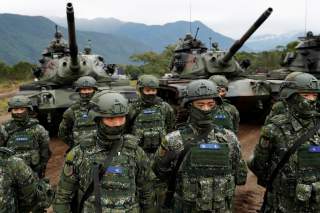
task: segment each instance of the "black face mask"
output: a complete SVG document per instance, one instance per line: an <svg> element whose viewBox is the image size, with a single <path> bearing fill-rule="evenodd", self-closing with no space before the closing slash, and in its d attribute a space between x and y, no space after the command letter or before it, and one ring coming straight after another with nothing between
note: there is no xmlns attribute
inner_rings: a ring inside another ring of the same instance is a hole
<svg viewBox="0 0 320 213"><path fill-rule="evenodd" d="M144 103L149 104L155 104L157 99L157 96L155 95L146 95L142 93L141 98Z"/></svg>
<svg viewBox="0 0 320 213"><path fill-rule="evenodd" d="M201 110L191 105L190 108L190 121L197 127L202 129L211 127L213 122L212 115L213 109L205 111L203 110Z"/></svg>
<svg viewBox="0 0 320 213"><path fill-rule="evenodd" d="M12 116L13 120L17 122L17 123L21 123L22 124L27 123L29 119L29 115L28 111L26 111L22 113L12 113Z"/></svg>
<svg viewBox="0 0 320 213"><path fill-rule="evenodd" d="M80 97L80 101L84 103L88 103L94 95L96 93L94 92L92 93L79 93Z"/></svg>
<svg viewBox="0 0 320 213"><path fill-rule="evenodd" d="M110 127L102 123L102 121L100 121L98 125L98 134L97 132L98 138L102 141L100 142L105 143L101 145L108 146L110 145L114 142L120 140L122 134L123 134L125 127L125 125L123 125L115 127Z"/></svg>
<svg viewBox="0 0 320 213"><path fill-rule="evenodd" d="M314 116L317 112L316 108L317 100L308 100L300 95L298 94L294 94L289 100L289 105L293 110L293 112L302 118L310 118Z"/></svg>

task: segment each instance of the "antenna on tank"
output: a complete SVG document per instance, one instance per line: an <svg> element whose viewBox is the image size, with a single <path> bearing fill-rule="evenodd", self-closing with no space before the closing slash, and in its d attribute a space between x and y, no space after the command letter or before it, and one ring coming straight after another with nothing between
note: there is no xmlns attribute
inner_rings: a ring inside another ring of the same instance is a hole
<svg viewBox="0 0 320 213"><path fill-rule="evenodd" d="M192 9L191 0L189 0L189 32L192 33L192 21L191 23L192 19Z"/></svg>
<svg viewBox="0 0 320 213"><path fill-rule="evenodd" d="M304 26L305 24L304 29L305 27L304 31L306 32L304 32L306 36L307 32L307 23L308 11L308 7L307 0L305 0L305 21Z"/></svg>

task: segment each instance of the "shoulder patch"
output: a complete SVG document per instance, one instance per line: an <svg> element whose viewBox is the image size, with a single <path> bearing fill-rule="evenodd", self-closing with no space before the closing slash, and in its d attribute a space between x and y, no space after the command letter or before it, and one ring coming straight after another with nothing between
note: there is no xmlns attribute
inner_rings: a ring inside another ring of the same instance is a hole
<svg viewBox="0 0 320 213"><path fill-rule="evenodd" d="M173 132L172 132L166 135L165 138L165 139L167 143L166 145L169 150L180 151L182 151L184 146L183 145L183 140L181 135L180 130L178 130Z"/></svg>

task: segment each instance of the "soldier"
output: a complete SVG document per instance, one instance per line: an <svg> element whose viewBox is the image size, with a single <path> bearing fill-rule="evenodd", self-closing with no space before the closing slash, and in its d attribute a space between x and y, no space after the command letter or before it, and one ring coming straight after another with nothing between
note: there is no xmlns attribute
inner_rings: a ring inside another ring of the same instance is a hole
<svg viewBox="0 0 320 213"><path fill-rule="evenodd" d="M276 115L285 113L289 111L288 105L285 99L281 99L273 104L272 108L269 114L266 118L265 120L265 124L268 124L271 118ZM301 74L301 72L292 72L286 76L285 81L287 81L295 77L295 75ZM281 89L279 92L279 94L281 93ZM279 95L280 96L281 98L281 95Z"/></svg>
<svg viewBox="0 0 320 213"><path fill-rule="evenodd" d="M236 107L229 102L225 97L228 91L228 85L229 83L225 76L221 75L214 75L209 78L209 80L210 80L217 84L218 88L219 95L222 99L222 101L221 108L228 113L219 112L219 111L214 113L214 120L219 123L222 123L224 127L230 129L236 133L237 134L239 129L239 125L240 119L239 112ZM230 122L228 121L231 116L232 124L232 128L228 127Z"/></svg>
<svg viewBox="0 0 320 213"><path fill-rule="evenodd" d="M256 147L252 158L249 162L249 167L257 177L259 185L266 187L265 202L260 212L320 212L320 202L319 198L320 192L320 175L319 171L320 151L319 114L316 110L316 102L320 87L318 80L310 74L306 73L298 73L282 83L280 96L288 103L289 112L277 115L271 118L269 122L262 127L259 142Z"/></svg>
<svg viewBox="0 0 320 213"><path fill-rule="evenodd" d="M174 192L175 212L231 212L232 208L235 186L245 184L246 180L247 170L245 163L241 156L239 144L237 138L233 132L227 129L219 128L212 123L212 111L221 99L218 95L216 85L208 80L195 80L188 84L187 89L187 95L183 103L189 108L190 115L189 120L184 127L167 135L156 153L153 168L158 177L169 182L165 206L169 206Z"/></svg>
<svg viewBox="0 0 320 213"><path fill-rule="evenodd" d="M124 135L126 116L128 113L128 104L126 99L120 94L116 93L100 92L94 96L91 102L93 106L91 112L97 125L97 133L92 136L92 145L84 147L81 142L79 146L74 147L67 155L64 167L60 177L54 207L55 212L71 212L70 205L74 195L79 192L79 200L78 212L81 212L83 206L83 212L147 212L152 211L153 201L152 183L155 177L150 164L148 157L138 145L138 139L131 135Z"/></svg>
<svg viewBox="0 0 320 213"><path fill-rule="evenodd" d="M64 112L62 120L59 127L59 135L65 143L69 145L70 149L79 143L80 138L83 143L87 143L85 139L88 136L90 136L91 132L96 130L96 126L95 123L88 113L89 111L89 102L97 90L96 81L93 77L89 76L80 77L75 83L76 89L81 99L72 105ZM87 139L90 140L90 137Z"/></svg>
<svg viewBox="0 0 320 213"><path fill-rule="evenodd" d="M0 211L5 213L28 212L44 212L44 209L49 207L53 198L54 193L50 186L46 180L39 180L35 175L30 167L26 165L24 161L14 155L14 151L8 148L4 147L0 147L0 173L1 171L0 185L1 189L0 194Z"/></svg>
<svg viewBox="0 0 320 213"><path fill-rule="evenodd" d="M33 109L30 99L28 97L19 95L11 98L8 102L8 112L12 112L11 113L12 118L8 121L4 123L0 129L0 145L13 149L16 153L16 157L17 156L25 160L28 166L32 168L34 172L36 172L40 178L44 177L45 173L46 165L51 154L48 145L49 141L49 137L48 133L43 126L39 124L38 120L30 118L30 113Z"/></svg>
<svg viewBox="0 0 320 213"><path fill-rule="evenodd" d="M137 86L137 90L139 94L139 99L130 106L129 114L129 118L132 124L132 134L136 136L140 139L140 145L146 153L151 158L159 146L162 138L168 133L174 129L175 123L175 117L174 112L171 106L160 98L156 96L159 85L159 80L155 76L149 75L143 75L138 79Z"/></svg>

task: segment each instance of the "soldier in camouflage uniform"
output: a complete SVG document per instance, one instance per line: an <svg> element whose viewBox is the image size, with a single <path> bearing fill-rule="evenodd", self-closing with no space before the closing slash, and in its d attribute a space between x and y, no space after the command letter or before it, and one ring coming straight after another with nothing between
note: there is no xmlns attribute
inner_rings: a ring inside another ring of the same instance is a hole
<svg viewBox="0 0 320 213"><path fill-rule="evenodd" d="M268 186L268 191L266 195L266 200L263 212L320 212L320 175L319 171L320 153L320 132L319 130L313 135L307 137L308 139L302 138L302 143L288 158L284 165L276 175L272 175L281 160L291 148L296 146L297 142L304 134L316 129L315 125L319 123L319 114L316 110L316 100L320 89L320 85L317 79L309 73L300 73L288 79L281 85L281 96L288 104L289 112L272 117L268 123L262 127L259 142L256 147L252 158L249 163L249 167L258 178L258 184L262 186ZM271 177L275 177L273 181L270 181Z"/></svg>
<svg viewBox="0 0 320 213"><path fill-rule="evenodd" d="M134 213L151 211L153 207L153 190L152 186L155 176L152 170L148 157L138 145L138 139L132 135L124 135L126 116L128 112L128 105L127 101L120 93L100 92L95 95L91 102L93 106L91 112L98 128L97 133L91 137L93 141L91 146L84 146L81 144L73 148L67 155L63 170L61 174L56 196L54 207L55 212L60 212L64 213L72 211L70 205L73 197L78 191L79 201L87 196L84 203L84 212L95 212L99 207L94 203L101 202L102 212L132 212ZM94 172L97 167L102 171L102 176L99 175L100 180L95 183L100 191L100 199L95 195L98 193L84 193L93 180L97 180ZM110 162L105 162L107 156L112 156Z"/></svg>
<svg viewBox="0 0 320 213"><path fill-rule="evenodd" d="M129 112L129 118L131 122L132 134L136 136L140 139L140 145L150 158L153 155L159 146L163 137L168 133L174 129L175 123L175 117L174 112L171 106L160 98L156 96L157 90L159 86L159 80L155 77L151 75L143 75L138 79L137 86L137 90L139 94L139 99L135 102L131 104Z"/></svg>
<svg viewBox="0 0 320 213"><path fill-rule="evenodd" d="M87 143L85 139L90 135L92 131L96 131L96 127L95 123L89 114L89 102L92 97L97 90L96 81L93 77L89 76L83 76L78 79L75 84L76 90L79 94L80 100L72 105L64 112L62 120L59 127L59 135L66 144L71 148L78 144L80 139L83 143ZM87 139L90 140L90 138Z"/></svg>
<svg viewBox="0 0 320 213"><path fill-rule="evenodd" d="M46 165L50 156L50 152L48 144L49 142L49 137L48 133L43 126L40 125L38 121L29 117L29 113L33 110L30 99L24 96L14 96L9 100L8 105L8 111L11 112L12 118L8 121L4 123L0 129L0 145L13 149L16 153L16 157L17 156L25 160L28 166L29 166L37 173L39 177L44 177L45 173Z"/></svg>
<svg viewBox="0 0 320 213"><path fill-rule="evenodd" d="M237 135L239 128L240 117L239 112L236 107L229 102L225 97L227 93L228 89L228 83L229 83L225 76L221 75L214 75L209 78L209 80L210 80L217 84L219 94L223 101L221 105L220 110L216 110L213 114L214 121L223 125L223 127L234 131ZM231 118L231 123L230 121Z"/></svg>
<svg viewBox="0 0 320 213"><path fill-rule="evenodd" d="M26 165L24 161L14 155L14 151L8 148L4 147L0 147L0 170L1 174L0 181L0 212L10 213L14 213L31 212L43 212L44 208L48 208L50 205L53 198L54 193L51 188L48 182L38 179L30 167Z"/></svg>
<svg viewBox="0 0 320 213"><path fill-rule="evenodd" d="M159 178L169 181L169 187L174 180L177 186L168 190L175 190L174 200L175 202L175 212L191 213L196 212L219 212L224 213L232 211L234 193L236 185L243 185L246 181L247 170L246 165L241 156L239 143L236 136L232 131L215 126L212 122L212 111L216 105L222 99L218 96L216 85L208 80L194 80L187 87L187 95L184 101L185 106L189 107L190 116L187 124L182 128L167 135L155 155L153 167L155 172ZM177 177L172 181L172 177Z"/></svg>
<svg viewBox="0 0 320 213"><path fill-rule="evenodd" d="M271 118L276 115L286 113L289 111L289 108L287 103L285 99L282 99L274 103L269 114L266 118L265 120L265 124L268 124ZM300 72L292 72L286 76L285 81L287 81L294 78L297 75L302 73ZM279 94L281 93L281 89L279 93ZM281 98L281 95L279 95L280 96Z"/></svg>

